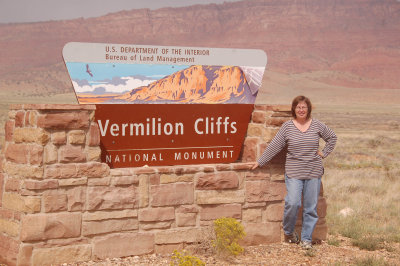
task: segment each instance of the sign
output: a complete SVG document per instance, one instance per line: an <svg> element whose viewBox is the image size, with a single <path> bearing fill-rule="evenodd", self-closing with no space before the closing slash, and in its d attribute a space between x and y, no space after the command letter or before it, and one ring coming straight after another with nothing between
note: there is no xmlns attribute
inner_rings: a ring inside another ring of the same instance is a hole
<svg viewBox="0 0 400 266"><path fill-rule="evenodd" d="M69 43L64 46L63 55L79 104L96 104L95 120L98 124L101 136L102 161L113 167L131 167L147 165L173 165L235 162L239 155L266 64L266 54L259 50L131 45L84 43Z"/></svg>

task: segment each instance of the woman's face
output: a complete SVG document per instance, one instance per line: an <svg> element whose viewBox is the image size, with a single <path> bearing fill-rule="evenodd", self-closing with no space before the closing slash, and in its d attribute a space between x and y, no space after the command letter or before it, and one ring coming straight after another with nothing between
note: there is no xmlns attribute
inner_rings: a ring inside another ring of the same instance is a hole
<svg viewBox="0 0 400 266"><path fill-rule="evenodd" d="M308 111L308 107L305 101L300 101L296 107L295 110L296 118L299 119L306 119L307 117Z"/></svg>

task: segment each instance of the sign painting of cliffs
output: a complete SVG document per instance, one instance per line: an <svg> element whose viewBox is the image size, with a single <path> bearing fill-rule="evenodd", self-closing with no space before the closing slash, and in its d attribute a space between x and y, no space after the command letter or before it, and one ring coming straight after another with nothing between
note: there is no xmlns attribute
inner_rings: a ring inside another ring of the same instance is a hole
<svg viewBox="0 0 400 266"><path fill-rule="evenodd" d="M195 103L218 104L227 103L254 104L262 79L267 59L265 53L260 50L204 48L170 47L151 46L69 43L64 48L64 58L79 104L127 104L132 103L139 104L186 104ZM88 54L81 54L85 50L92 51Z"/></svg>
<svg viewBox="0 0 400 266"><path fill-rule="evenodd" d="M95 121L99 127L103 162L113 168L122 167L216 163L227 163L236 161L239 156L258 91L260 87L267 59L266 54L261 50L178 47L83 43L69 43L64 46L63 55L79 104L96 104Z"/></svg>

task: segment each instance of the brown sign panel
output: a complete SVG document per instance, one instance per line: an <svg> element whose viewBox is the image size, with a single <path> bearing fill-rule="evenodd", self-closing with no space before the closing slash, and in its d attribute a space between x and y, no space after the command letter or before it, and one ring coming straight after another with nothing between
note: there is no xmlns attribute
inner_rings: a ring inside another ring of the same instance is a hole
<svg viewBox="0 0 400 266"><path fill-rule="evenodd" d="M136 167L143 166L196 164L211 163L230 163L238 159L247 129L248 124L253 108L253 104L112 104L97 105L95 120L99 127L101 137L102 161L107 163L111 168L124 167Z"/></svg>

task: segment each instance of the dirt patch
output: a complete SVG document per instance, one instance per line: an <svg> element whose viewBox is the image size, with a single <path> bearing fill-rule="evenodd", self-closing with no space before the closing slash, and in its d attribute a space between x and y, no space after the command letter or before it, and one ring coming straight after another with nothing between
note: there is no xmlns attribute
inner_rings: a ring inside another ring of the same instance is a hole
<svg viewBox="0 0 400 266"><path fill-rule="evenodd" d="M299 245L283 243L277 243L250 247L246 247L244 254L232 259L224 259L208 255L196 255L208 265L281 265L347 265L354 264L358 261L369 258L374 259L381 262L385 262L389 265L398 265L400 258L400 244L392 244L384 249L372 251L361 250L356 247L351 245L351 239L343 237L336 237L338 246L329 245L325 240L321 244L315 245L312 252L301 249ZM93 261L71 264L63 264L63 266L67 266L77 265L81 266L120 265L170 265L171 259L171 255L163 255L151 254L153 255L136 256L121 258L108 259L101 261Z"/></svg>

